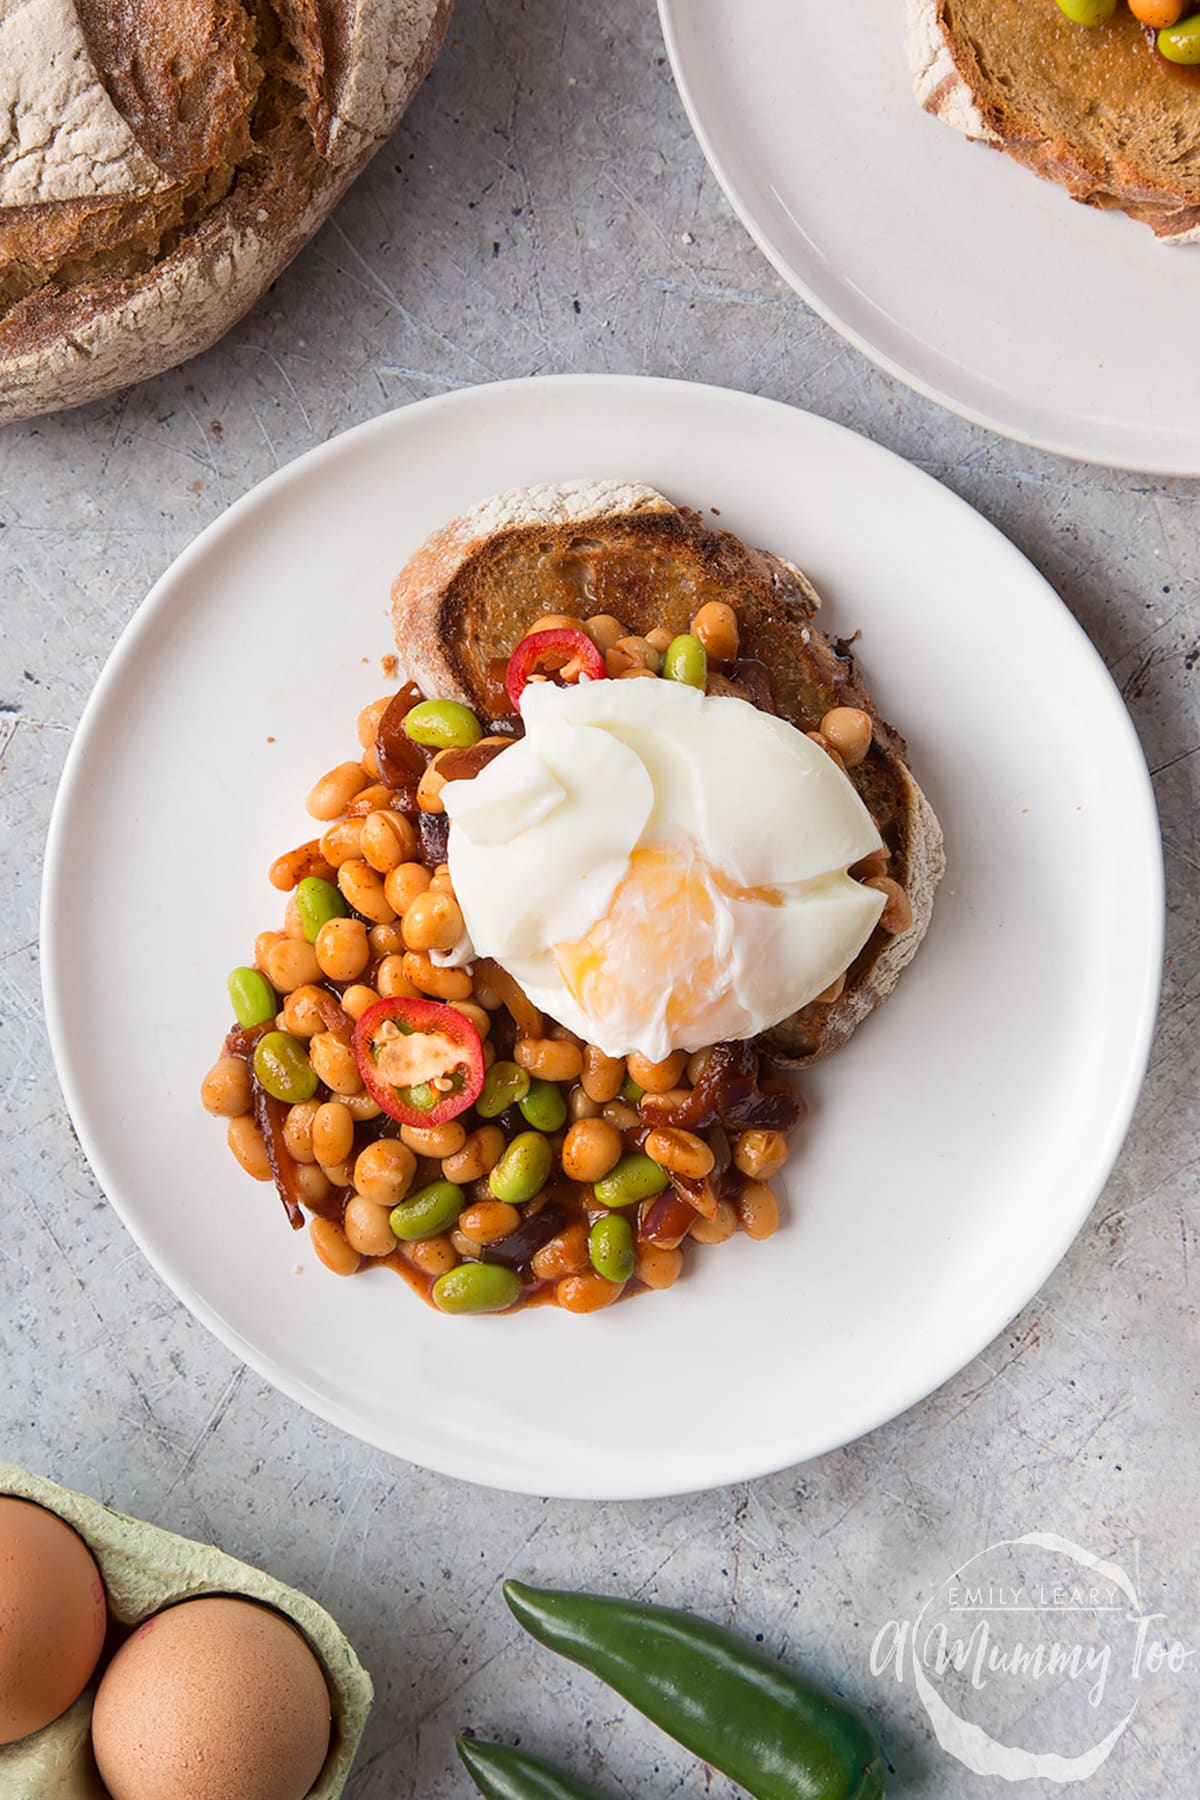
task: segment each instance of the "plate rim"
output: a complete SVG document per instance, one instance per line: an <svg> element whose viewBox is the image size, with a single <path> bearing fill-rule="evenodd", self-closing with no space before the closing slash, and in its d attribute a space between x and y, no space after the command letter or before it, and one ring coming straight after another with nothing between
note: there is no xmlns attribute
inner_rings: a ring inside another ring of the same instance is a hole
<svg viewBox="0 0 1200 1800"><path fill-rule="evenodd" d="M675 85L689 123L710 170L743 228L777 273L811 310L869 361L913 391L960 418L1006 440L1065 459L1098 468L1177 479L1200 478L1200 440L1188 461L1137 457L1084 447L1066 438L1023 430L1016 424L1000 423L996 417L960 398L879 347L842 317L836 306L818 292L776 244L743 195L742 190L704 122L685 69L676 15L688 0L657 0L659 21Z"/></svg>
<svg viewBox="0 0 1200 1800"><path fill-rule="evenodd" d="M1161 834L1149 772L1133 722L1097 649L1041 571L986 517L931 475L863 433L784 401L705 383L636 374L569 373L517 378L437 394L378 414L315 445L252 486L207 524L162 571L123 626L82 709L62 770L47 833L40 894L39 937L42 995L53 1064L74 1130L97 1183L147 1261L177 1300L231 1352L302 1408L376 1449L448 1476L503 1491L574 1500L625 1501L671 1497L729 1486L801 1465L850 1444L907 1413L967 1367L1035 1297L1079 1233L1106 1183L1123 1145L1142 1086L1156 1025L1166 926ZM184 1274L168 1273L169 1256L158 1254L128 1212L89 1122L87 1100L71 1059L68 1014L58 970L57 895L73 809L80 803L91 734L103 723L110 689L116 687L143 641L170 612L176 589L217 540L293 481L376 435L384 435L398 417L500 405L511 395L572 386L584 392L601 388L699 392L725 404L802 416L823 432L854 438L859 453L899 464L908 476L935 486L942 498L992 535L999 553L1019 562L1104 677L1141 792L1141 818L1155 852L1146 870L1152 914L1147 924L1138 1026L1128 1037L1119 1098L1110 1111L1108 1129L1094 1139L1089 1176L1028 1269L1037 1278L1013 1307L1007 1300L981 1315L984 1322L969 1346L958 1345L950 1364L897 1405L889 1400L848 1436L833 1433L781 1458L778 1447L719 1472L720 1453L704 1455L702 1469L679 1480L615 1479L598 1495L594 1482L557 1477L553 1488L529 1477L481 1471L480 1461L465 1447L415 1457L380 1428L374 1431L335 1398L322 1394L247 1339Z"/></svg>

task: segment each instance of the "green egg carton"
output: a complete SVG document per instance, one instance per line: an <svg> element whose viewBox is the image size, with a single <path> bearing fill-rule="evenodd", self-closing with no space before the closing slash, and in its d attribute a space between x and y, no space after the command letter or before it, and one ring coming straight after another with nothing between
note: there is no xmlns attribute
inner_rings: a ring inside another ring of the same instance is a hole
<svg viewBox="0 0 1200 1800"><path fill-rule="evenodd" d="M110 1619L131 1629L168 1605L204 1595L244 1596L278 1609L301 1630L322 1666L330 1691L333 1722L329 1755L308 1800L337 1800L344 1790L373 1699L373 1683L331 1615L309 1597L217 1549L111 1510L101 1503L11 1465L0 1463L0 1495L32 1501L63 1518L84 1539L98 1564L107 1592ZM4 1800L107 1800L91 1750L90 1727L93 1693L89 1690L60 1718L30 1737L0 1748L0 1793Z"/></svg>

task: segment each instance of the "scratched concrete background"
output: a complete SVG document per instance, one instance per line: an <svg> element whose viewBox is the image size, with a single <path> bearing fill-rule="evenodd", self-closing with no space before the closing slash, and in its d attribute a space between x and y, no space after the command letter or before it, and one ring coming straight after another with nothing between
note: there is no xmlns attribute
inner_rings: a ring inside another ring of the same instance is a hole
<svg viewBox="0 0 1200 1800"><path fill-rule="evenodd" d="M269 296L210 355L117 400L0 435L0 754L5 904L0 912L3 1454L178 1530L213 1540L317 1595L345 1625L375 1675L379 1700L350 1793L357 1800L465 1795L451 1750L457 1727L518 1736L617 1794L728 1791L597 1688L520 1641L496 1590L508 1571L637 1591L733 1621L862 1699L880 1721L900 1795L945 1800L1010 1791L1007 1781L970 1775L941 1750L911 1686L871 1675L869 1647L885 1620L909 1617L955 1567L996 1540L1039 1529L1063 1534L1130 1570L1163 1638L1200 1646L1195 1298L1200 910L1197 485L1100 472L1025 450L946 415L867 364L779 283L728 209L688 131L648 3L460 0L451 43L394 141ZM134 1249L82 1161L49 1063L39 997L36 936L40 851L63 757L85 698L119 632L154 579L205 523L279 463L380 410L461 384L561 370L643 371L732 385L800 404L871 435L944 481L1009 534L1056 586L1096 642L1126 696L1153 772L1166 843L1171 913L1161 1026L1134 1129L1102 1202L1047 1287L989 1351L920 1408L841 1453L748 1487L670 1502L600 1507L501 1496L428 1475L358 1445L267 1389L189 1317ZM1186 1673L1145 1675L1134 1721L1087 1791L1099 1797L1194 1794L1199 1711L1194 1656ZM1039 1689L1028 1702L1039 1740L1066 1753L1088 1740L1067 1736L1071 1696Z"/></svg>

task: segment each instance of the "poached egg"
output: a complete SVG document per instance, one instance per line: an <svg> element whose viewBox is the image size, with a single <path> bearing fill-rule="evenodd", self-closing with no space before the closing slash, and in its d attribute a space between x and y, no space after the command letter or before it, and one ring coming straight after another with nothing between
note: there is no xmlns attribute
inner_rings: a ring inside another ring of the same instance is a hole
<svg viewBox="0 0 1200 1800"><path fill-rule="evenodd" d="M824 751L792 726L738 698L708 695L681 682L642 679L527 685L520 703L526 735L469 781L449 782L441 793L450 822L448 865L474 951L500 962L540 1009L613 1057L636 1051L653 1059L764 1031L817 996L849 966L879 920L885 897L850 878L848 868L882 845L875 825L850 781Z"/></svg>

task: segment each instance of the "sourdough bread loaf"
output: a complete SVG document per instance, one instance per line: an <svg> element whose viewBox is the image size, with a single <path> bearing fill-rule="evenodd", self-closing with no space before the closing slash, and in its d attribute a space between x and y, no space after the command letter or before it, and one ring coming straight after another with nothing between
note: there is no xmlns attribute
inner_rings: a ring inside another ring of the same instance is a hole
<svg viewBox="0 0 1200 1800"><path fill-rule="evenodd" d="M453 0L0 0L0 423L91 400L164 370L208 347L260 296L326 217L341 193L396 124L440 47Z"/></svg>
<svg viewBox="0 0 1200 1800"><path fill-rule="evenodd" d="M909 55L920 105L967 136L999 147L1037 174L1063 184L1076 200L1101 208L1118 208L1149 225L1161 240L1178 244L1200 240L1200 76L1167 64L1155 51L1150 34L1123 4L1106 25L1089 31L1067 19L1054 0L907 0Z"/></svg>
<svg viewBox="0 0 1200 1800"><path fill-rule="evenodd" d="M905 741L875 708L849 643L828 636L813 623L822 603L810 582L792 564L706 525L699 515L637 481L581 481L522 488L498 495L436 531L416 551L392 585L393 617L400 670L431 696L458 698L485 718L498 723L492 665L507 657L538 616L613 614L635 635L663 626L674 634L688 631L695 612L710 599L727 601L737 610L744 667L735 664L719 690L737 692L759 704L763 700L757 671L765 673L774 710L801 730L813 730L834 706L860 707L872 720L873 740L866 760L848 773L892 853L887 872L905 888L913 912L910 927L896 936L877 928L848 971L843 993L831 1003L813 1002L763 1036L762 1047L775 1061L801 1067L835 1050L893 989L929 927L944 860L942 834L932 808L907 766Z"/></svg>

